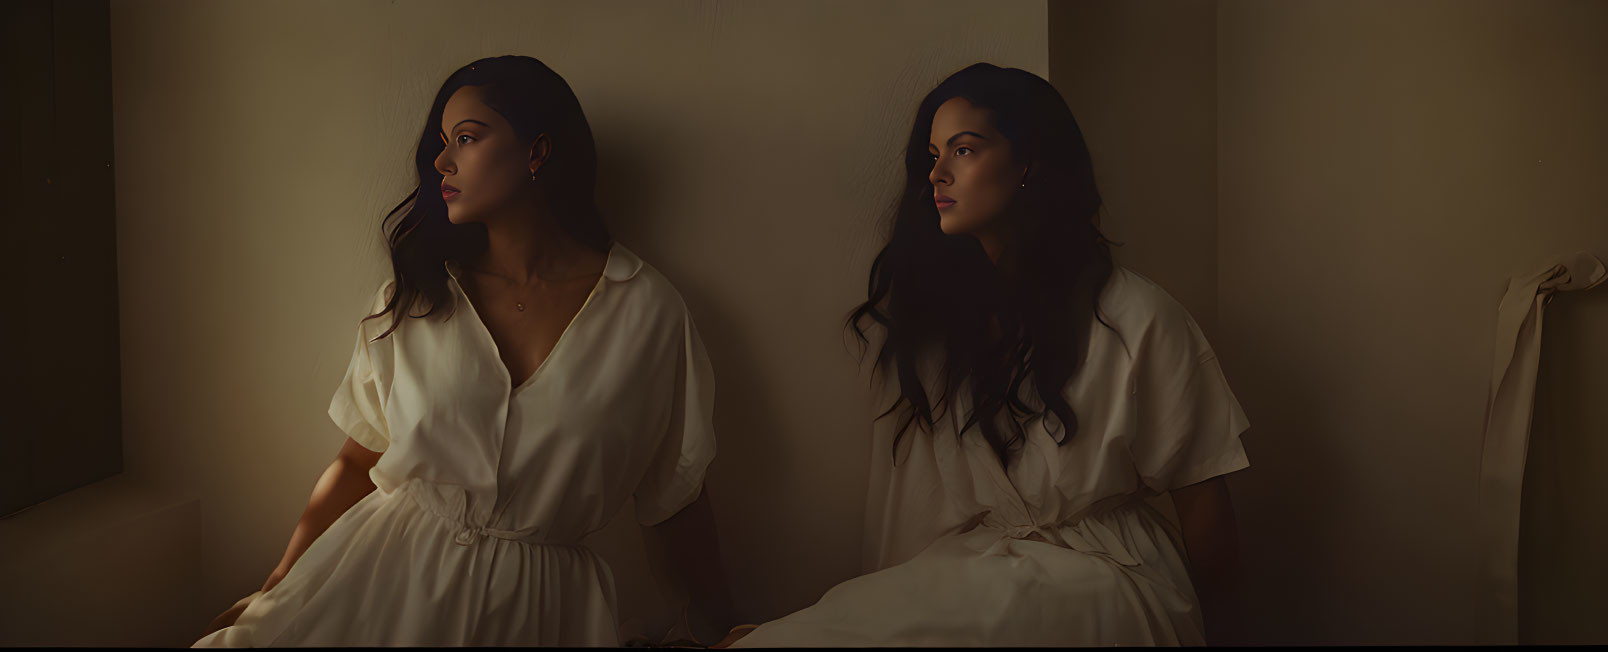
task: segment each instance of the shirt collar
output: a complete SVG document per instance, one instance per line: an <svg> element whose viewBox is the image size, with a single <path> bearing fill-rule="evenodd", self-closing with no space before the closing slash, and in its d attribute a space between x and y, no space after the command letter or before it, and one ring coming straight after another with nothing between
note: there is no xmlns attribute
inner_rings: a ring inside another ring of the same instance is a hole
<svg viewBox="0 0 1608 652"><path fill-rule="evenodd" d="M602 276L612 282L622 282L632 279L640 270L643 265L643 261L616 240L611 246ZM444 265L448 274L454 281L458 281L459 266L449 259Z"/></svg>
<svg viewBox="0 0 1608 652"><path fill-rule="evenodd" d="M617 241L612 244L603 274L609 280L615 282L621 282L633 279L643 266L643 261Z"/></svg>

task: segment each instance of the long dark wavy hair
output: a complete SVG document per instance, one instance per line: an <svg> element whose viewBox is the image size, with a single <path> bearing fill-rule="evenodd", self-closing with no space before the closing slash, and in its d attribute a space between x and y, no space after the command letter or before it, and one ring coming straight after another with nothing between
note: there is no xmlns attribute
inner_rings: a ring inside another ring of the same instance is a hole
<svg viewBox="0 0 1608 652"><path fill-rule="evenodd" d="M1079 430L1077 417L1061 393L1086 354L1091 317L1111 328L1098 314L1098 298L1113 270L1109 244L1095 222L1101 204L1086 143L1068 105L1050 83L1027 71L979 63L950 75L920 102L904 157L906 177L894 211L888 241L871 265L867 300L849 314L846 325L864 345L870 344L861 320L869 318L884 328L885 336L876 358L876 370L896 373L900 395L881 417L909 406L894 439L895 460L900 439L914 422L931 434L935 418L952 409L961 386L969 379L972 408L957 437L976 425L1005 466L1009 449L1025 439L1025 420L1036 415L1060 421L1065 431L1055 439L1063 446ZM974 236L943 234L929 176L935 162L927 148L937 107L958 96L987 111L991 125L1009 141L1016 162L1028 164L1028 176L1000 217L1004 247L996 265ZM939 364L933 402L920 376L918 360L935 355ZM1031 377L1040 406L1023 399L1023 384ZM999 337L990 337L991 319L999 321ZM1004 432L1000 412L1009 412Z"/></svg>
<svg viewBox="0 0 1608 652"><path fill-rule="evenodd" d="M445 104L458 89L469 85L482 88L484 103L508 121L522 141L532 142L545 133L551 142L551 155L540 171L537 182L567 234L586 246L605 252L613 242L594 199L597 161L593 135L576 96L562 76L532 57L509 55L478 60L454 71L438 90L419 138L414 161L419 185L382 220L382 229L386 234L396 287L383 309L368 319L393 314L391 326L375 340L392 334L407 316L426 318L451 302L444 262L470 262L487 248L487 231L482 223L455 225L448 220L445 202L438 190L443 178L433 163L445 146L438 133ZM417 303L423 303L424 312L413 315Z"/></svg>

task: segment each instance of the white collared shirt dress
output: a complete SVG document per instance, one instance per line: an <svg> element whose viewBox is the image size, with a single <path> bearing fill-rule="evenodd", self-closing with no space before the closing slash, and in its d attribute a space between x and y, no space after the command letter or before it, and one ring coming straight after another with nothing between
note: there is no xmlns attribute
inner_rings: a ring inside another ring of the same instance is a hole
<svg viewBox="0 0 1608 652"><path fill-rule="evenodd" d="M389 326L390 315L361 323L350 366L329 407L330 416L354 441L383 454L369 474L377 489L354 505L313 542L280 583L251 603L234 625L205 636L195 646L506 645L618 645L614 585L608 565L578 541L603 527L634 496L636 519L645 526L663 521L695 500L716 449L712 424L714 383L710 362L682 298L660 273L616 242L597 285L540 367L516 388L494 343L455 277L447 281L457 307L451 318L409 318L389 338L371 341ZM384 307L390 283L375 294L370 313Z"/></svg>
<svg viewBox="0 0 1608 652"><path fill-rule="evenodd" d="M836 646L1082 646L1203 644L1203 623L1174 526L1143 499L1250 466L1239 436L1250 426L1202 332L1184 308L1152 281L1119 265L1101 294L1100 313L1118 333L1092 322L1088 356L1063 392L1081 427L1068 443L1059 446L1040 417L1027 422L1026 443L1012 451L1005 468L975 426L958 440L955 410L929 434L913 425L900 441L895 465L892 439L901 416L897 412L874 422L864 557L866 574L832 587L816 604L758 627L733 647ZM969 388L961 386L959 415L969 414ZM893 403L890 382L873 414Z"/></svg>

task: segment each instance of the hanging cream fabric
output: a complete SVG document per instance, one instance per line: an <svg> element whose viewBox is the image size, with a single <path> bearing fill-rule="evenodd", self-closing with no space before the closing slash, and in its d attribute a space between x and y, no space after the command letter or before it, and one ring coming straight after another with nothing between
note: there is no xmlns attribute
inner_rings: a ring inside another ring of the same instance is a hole
<svg viewBox="0 0 1608 652"><path fill-rule="evenodd" d="M1550 265L1533 274L1512 278L1499 307L1494 361L1484 432L1478 500L1480 541L1482 545L1478 603L1478 620L1483 643L1515 644L1517 636L1517 574L1521 496L1541 346L1543 309L1555 292L1589 289L1601 283L1608 274L1600 260L1584 251L1556 258Z"/></svg>

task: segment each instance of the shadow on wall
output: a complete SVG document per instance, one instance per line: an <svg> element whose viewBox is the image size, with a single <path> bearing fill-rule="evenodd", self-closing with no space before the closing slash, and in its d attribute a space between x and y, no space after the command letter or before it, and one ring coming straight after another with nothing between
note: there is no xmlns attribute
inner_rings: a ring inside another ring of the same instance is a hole
<svg viewBox="0 0 1608 652"><path fill-rule="evenodd" d="M1608 394L1608 321L1608 288L1601 287L1587 291L1556 294L1544 313L1542 349L1538 367L1535 405L1522 494L1518 586L1519 643L1580 644L1608 642L1608 629L1602 587L1608 584L1608 522L1600 517L1608 512L1608 492L1602 491L1601 475L1608 466L1608 404L1600 398Z"/></svg>
<svg viewBox="0 0 1608 652"><path fill-rule="evenodd" d="M1306 348L1278 349L1297 340L1275 333L1283 328L1272 323L1223 326L1243 334L1237 341L1262 343L1256 351L1218 350L1226 377L1252 423L1242 438L1253 467L1230 477L1240 535L1241 592L1226 614L1225 643L1250 645L1295 644L1348 640L1345 632L1322 632L1325 621L1316 603L1300 594L1260 592L1259 587L1291 586L1290 578L1325 572L1328 567L1313 560L1338 559L1355 554L1349 541L1355 534L1342 531L1343 525L1368 515L1351 514L1363 506L1339 491L1360 472L1347 463L1342 443L1347 434L1335 426L1337 415L1323 411L1328 402L1303 372L1316 364L1312 359L1317 352ZM1317 577L1317 585L1336 589L1345 586L1342 577ZM1262 532L1280 532L1277 540L1247 535ZM1294 486L1310 487L1299 494L1285 489ZM1260 503L1245 503L1247 495L1260 498Z"/></svg>

